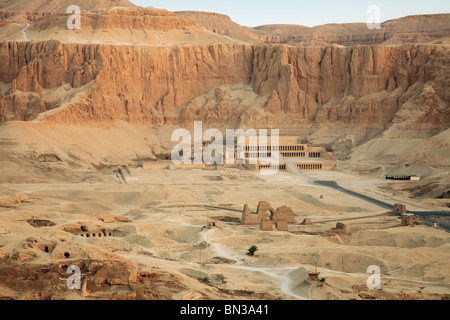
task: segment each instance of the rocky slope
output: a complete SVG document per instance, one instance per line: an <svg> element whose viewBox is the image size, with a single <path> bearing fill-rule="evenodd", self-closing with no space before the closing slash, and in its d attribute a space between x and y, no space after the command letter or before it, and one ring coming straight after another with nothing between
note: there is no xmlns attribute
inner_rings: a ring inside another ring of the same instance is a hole
<svg viewBox="0 0 450 320"><path fill-rule="evenodd" d="M24 0L2 0L0 3L0 11L8 11L16 13L24 12L35 13L52 13L52 14L65 12L68 7L72 5L80 6L84 10L95 10L108 9L114 7L128 7L132 8L137 7L128 0L78 0L74 1L68 0L36 1Z"/></svg>
<svg viewBox="0 0 450 320"><path fill-rule="evenodd" d="M123 121L142 124L163 123L177 124L183 122L202 119L201 112L207 112L213 124L226 121L240 125L254 125L266 117L271 117L275 123L282 122L285 127L296 126L293 118L311 123L342 123L384 127L394 122L403 122L413 110L426 108L424 115L409 125L422 124L441 128L450 122L448 80L450 61L448 47L438 45L371 46L340 47L336 46L308 48L302 47L246 45L222 45L167 47L83 45L51 42L4 42L0 44L0 57L7 62L0 74L0 81L5 84L0 104L0 121L39 119L48 123L83 124L101 122ZM241 84L247 84L261 100L244 108L233 109L224 99L230 92L225 89L218 89L213 99L194 102L190 100L220 86Z"/></svg>
<svg viewBox="0 0 450 320"><path fill-rule="evenodd" d="M303 134L315 143L343 147L345 156L353 147L383 134L391 139L399 137L406 131L420 131L422 136L430 137L448 128L450 121L450 69L449 46L445 43L401 43L408 42L422 42L449 36L447 15L415 16L386 22L381 30L370 34L371 39L360 37L358 32L369 33L365 25L330 25L313 28L298 26L264 26L252 29L239 26L224 15L192 12L173 13L155 8L135 8L126 1L117 2L124 7L105 9L111 3L84 1L83 5L93 10L82 12L82 30L67 30L65 24L68 14L59 10L67 4L61 0L50 6L36 0L29 8L39 15L25 22L14 20L14 16L2 17L0 33L4 40L0 44L0 123L15 121L37 121L44 125L71 125L95 127L112 127L117 121L155 126L175 125L192 126L193 120L201 120L214 127L263 127L281 128L285 133ZM24 13L24 2L1 1L0 10ZM378 45L378 32L382 33L383 45Z"/></svg>
<svg viewBox="0 0 450 320"><path fill-rule="evenodd" d="M448 36L448 15L405 19L385 23L383 31L369 33L360 25L325 26L311 29L300 26L265 26L253 29L239 26L224 15L187 12L177 14L154 8L136 8L126 0L34 1L0 0L0 222L0 299L261 299L284 298L269 292L281 292L270 285L259 286L268 280L256 271L250 276L232 271L224 278L221 265L207 273L189 269L197 260L198 240L204 236L196 231L204 222L204 211L179 211L181 207L206 203L221 207L225 198L243 202L248 194L217 187L217 171L188 173L164 170L156 172L132 171L128 184L119 184L112 172L151 161L170 159L172 131L179 127L192 127L194 120L203 120L204 127L233 128L280 128L282 134L294 134L310 144L324 146L355 171L381 177L385 173L405 168L404 163L412 164L410 172L421 175L424 188L433 183L433 198L448 190L448 169L450 165L450 46L444 42L420 43ZM343 257L350 257L346 272L360 272L355 265L367 260L369 247L383 246L373 251L375 259L393 266L404 260L409 262L395 269L395 276L411 275L421 280L438 280L446 283L445 257L439 248L428 248L429 242L442 244L435 230L418 230L409 235L374 233L374 237L351 239L351 252L360 244L362 254L344 251L342 257L328 240L311 239L314 248L297 257L288 250L298 251L297 241L291 246L284 234L282 248L268 262L268 266L317 262L317 240L324 242L323 266L343 271ZM378 299L447 298L445 287L412 289L396 293L403 283L391 284ZM266 195L280 199L286 197L309 215L329 211L299 200L305 189L293 190L287 185L275 185L271 183ZM222 244L208 248L216 259L216 250L223 246L245 252L240 246L255 243L255 234L241 236L219 226ZM319 298L374 298L349 282L341 292L321 290ZM83 287L80 293L69 293L65 281L68 264L76 264L83 272ZM82 30L67 30L65 8L72 4L82 5ZM237 182L244 183L249 196L266 199L264 184L250 180L230 180L225 187L234 190ZM86 227L92 231L104 228L118 233L111 237L80 237L75 235ZM34 228L27 220L50 219L53 227ZM401 246L404 257L398 257L398 251L385 250L391 245ZM333 288L342 286L341 280L326 276ZM253 293L246 289L247 280L259 288ZM346 206L340 197L336 213ZM224 283L226 278L229 288L214 287ZM266 235L256 242L267 244ZM161 213L163 221L154 220Z"/></svg>

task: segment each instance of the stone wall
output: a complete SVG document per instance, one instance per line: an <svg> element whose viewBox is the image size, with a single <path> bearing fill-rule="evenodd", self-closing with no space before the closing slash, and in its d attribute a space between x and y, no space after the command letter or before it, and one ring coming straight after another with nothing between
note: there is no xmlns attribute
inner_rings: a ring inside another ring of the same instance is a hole
<svg viewBox="0 0 450 320"><path fill-rule="evenodd" d="M406 205L402 204L395 204L393 210L394 213L396 214L403 215L407 213Z"/></svg>
<svg viewBox="0 0 450 320"><path fill-rule="evenodd" d="M293 210L290 208L286 206L281 206L283 207L278 208L273 215L273 220L286 220L288 224L289 223L295 223L295 219Z"/></svg>
<svg viewBox="0 0 450 320"><path fill-rule="evenodd" d="M285 220L287 224L291 223L295 223L295 218L294 213L292 209L286 206L281 207L276 210L274 210L270 203L265 201L261 201L258 205L256 213L251 213L248 204L245 205L242 214L242 224L247 225L260 225L264 218L273 221L281 221ZM267 214L270 212L270 215Z"/></svg>

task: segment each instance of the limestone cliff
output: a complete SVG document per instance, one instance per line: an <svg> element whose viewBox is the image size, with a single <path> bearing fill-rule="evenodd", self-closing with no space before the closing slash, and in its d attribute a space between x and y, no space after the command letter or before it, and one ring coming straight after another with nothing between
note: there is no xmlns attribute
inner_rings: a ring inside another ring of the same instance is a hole
<svg viewBox="0 0 450 320"><path fill-rule="evenodd" d="M161 9L136 7L125 0L77 1L84 7L81 30L68 30L66 26L67 14L63 9L69 3L64 0L53 1L51 5L44 1L36 0L27 6L25 1L0 0L0 36L4 39L0 44L0 122L38 120L44 123L92 126L110 125L119 120L134 124L187 125L198 119L219 126L299 128L315 126L326 123L369 128L385 129L390 126L425 129L445 129L450 122L449 107L450 96L449 85L450 63L449 46L444 43L401 44L415 34L417 41L448 36L448 15L413 16L386 22L381 31L370 32L370 37L377 37L377 32L391 32L392 36L381 36L384 40L398 45L362 45L357 43L379 43L359 36L359 32L367 33L367 27L359 25L331 25L309 28L298 26L265 26L253 29L239 26L226 16L209 13L182 12L177 14ZM22 14L28 9L36 15L25 23L6 13ZM284 42L296 45L270 44ZM332 44L345 42L346 46ZM313 46L319 38L323 41Z"/></svg>
<svg viewBox="0 0 450 320"><path fill-rule="evenodd" d="M417 121L441 128L450 122L449 106L450 94L448 88L450 59L448 46L439 45L291 47L280 45L219 45L158 47L140 46L117 46L101 44L73 44L50 41L46 42L0 42L0 56L3 62L0 77L3 90L0 102L0 121L39 119L48 123L88 125L119 120L138 124L168 123L175 124L202 119L202 114L207 114L212 122L254 125L266 118L285 127L295 127L300 120L309 123L343 123L384 127L400 117L397 112L409 101L409 108L420 108L424 105L434 110ZM195 98L223 85L234 86L238 84L248 85L255 96L252 102L238 106L223 102L228 93L201 100ZM420 101L414 104L410 99Z"/></svg>

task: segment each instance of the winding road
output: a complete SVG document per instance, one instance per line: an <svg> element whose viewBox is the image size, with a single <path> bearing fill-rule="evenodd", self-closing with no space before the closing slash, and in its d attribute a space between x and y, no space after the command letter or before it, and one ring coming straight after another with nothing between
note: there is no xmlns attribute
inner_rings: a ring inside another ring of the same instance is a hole
<svg viewBox="0 0 450 320"><path fill-rule="evenodd" d="M344 188L338 185L336 181L314 181L313 184L328 187L358 198L378 206L384 209L391 210L393 209L393 204L388 203L360 193ZM414 211L408 210L407 213L413 214L418 216L426 225L433 226L436 221L434 217L438 216L448 218L450 218L450 213L443 211ZM439 224L441 228L447 231L450 231L450 219L439 220Z"/></svg>

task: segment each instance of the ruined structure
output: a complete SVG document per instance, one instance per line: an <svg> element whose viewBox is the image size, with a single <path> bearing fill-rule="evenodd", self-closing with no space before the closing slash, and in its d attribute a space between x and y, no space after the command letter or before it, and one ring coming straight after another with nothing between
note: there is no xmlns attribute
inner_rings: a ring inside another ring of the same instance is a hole
<svg viewBox="0 0 450 320"><path fill-rule="evenodd" d="M242 224L247 225L257 225L261 221L263 217L260 217L259 214L252 213L249 208L248 204L245 204L243 209L242 216Z"/></svg>
<svg viewBox="0 0 450 320"><path fill-rule="evenodd" d="M423 222L419 220L418 219L414 214L408 214L407 211L406 205L402 204L395 204L393 209L393 213L400 216L401 220L401 225L404 226L408 226L413 227L416 225L423 225Z"/></svg>
<svg viewBox="0 0 450 320"><path fill-rule="evenodd" d="M346 234L347 232L347 228L345 224L337 222L336 227L330 230L328 233L330 235Z"/></svg>
<svg viewBox="0 0 450 320"><path fill-rule="evenodd" d="M401 221L402 226L407 226L414 227L414 216L410 214L406 215L402 215L401 220L402 218L402 223Z"/></svg>
<svg viewBox="0 0 450 320"><path fill-rule="evenodd" d="M286 220L288 224L289 223L295 223L295 218L293 210L289 207L285 206L281 206L283 207L278 208L275 213L274 215L274 219L281 220Z"/></svg>
<svg viewBox="0 0 450 320"><path fill-rule="evenodd" d="M275 210L272 207L269 203L265 201L261 201L258 205L256 213L252 213L249 208L248 204L245 205L243 210L242 217L242 224L247 225L259 225L264 218L269 219L273 221L278 220L285 220L289 223L295 223L295 219L293 210L289 207L283 206Z"/></svg>
<svg viewBox="0 0 450 320"><path fill-rule="evenodd" d="M256 213L252 213L249 208L248 204L244 205L242 216L242 224L247 225L260 225L261 231L288 231L288 224L295 223L295 218L293 210L286 206L282 206L275 211L269 203L265 201L261 201L258 205Z"/></svg>
<svg viewBox="0 0 450 320"><path fill-rule="evenodd" d="M406 205L402 204L395 204L393 209L393 213L398 215L402 215L401 216L407 213Z"/></svg>
<svg viewBox="0 0 450 320"><path fill-rule="evenodd" d="M288 223L286 220L282 219L277 219L273 220L266 218L265 218L261 221L260 226L260 230L263 231L288 231Z"/></svg>
<svg viewBox="0 0 450 320"><path fill-rule="evenodd" d="M418 219L415 215L411 214L406 214L401 216L401 220L402 220L401 224L402 226L406 226L413 227L419 225L423 225L423 222L419 220Z"/></svg>
<svg viewBox="0 0 450 320"><path fill-rule="evenodd" d="M259 224L261 219L264 218L268 218L273 217L274 211L274 210L270 204L271 203L269 203L265 201L260 201L257 208L257 215L259 219L260 220L256 223Z"/></svg>
<svg viewBox="0 0 450 320"><path fill-rule="evenodd" d="M260 230L263 231L273 231L273 223L270 219L264 218L266 219L262 219L260 225Z"/></svg>

